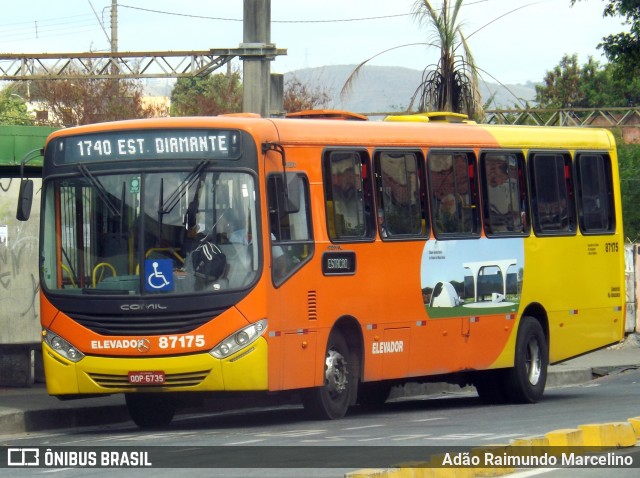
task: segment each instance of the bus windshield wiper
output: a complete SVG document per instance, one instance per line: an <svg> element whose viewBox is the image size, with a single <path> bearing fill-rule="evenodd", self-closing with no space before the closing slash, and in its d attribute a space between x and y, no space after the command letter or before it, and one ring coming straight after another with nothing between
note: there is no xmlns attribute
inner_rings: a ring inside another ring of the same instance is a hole
<svg viewBox="0 0 640 478"><path fill-rule="evenodd" d="M104 202L112 215L116 217L120 217L121 213L112 200L109 194L101 182L94 176L91 173L84 164L78 164L78 169L84 178L87 179L97 192L100 197Z"/></svg>
<svg viewBox="0 0 640 478"><path fill-rule="evenodd" d="M166 200L164 201L161 193L160 198L160 202L158 210L158 214L161 218L162 215L170 213L184 195L190 186L199 178L202 171L207 163L207 161L203 160L193 169L189 173Z"/></svg>

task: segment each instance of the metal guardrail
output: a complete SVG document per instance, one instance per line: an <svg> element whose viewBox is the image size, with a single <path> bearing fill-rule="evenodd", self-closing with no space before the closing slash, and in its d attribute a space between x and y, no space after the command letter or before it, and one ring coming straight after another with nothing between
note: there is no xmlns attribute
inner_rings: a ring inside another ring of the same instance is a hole
<svg viewBox="0 0 640 478"><path fill-rule="evenodd" d="M548 126L606 127L640 127L640 108L614 107L616 108L582 108L548 109L486 110L484 123L491 124L531 125Z"/></svg>
<svg viewBox="0 0 640 478"><path fill-rule="evenodd" d="M596 127L610 128L615 127L640 127L640 107L612 107L610 108L581 108L547 109L538 108L524 109L499 109L485 110L482 124L528 125L551 126ZM384 112L360 113L370 118L383 118L390 115L400 115L413 114L417 112L399 112Z"/></svg>

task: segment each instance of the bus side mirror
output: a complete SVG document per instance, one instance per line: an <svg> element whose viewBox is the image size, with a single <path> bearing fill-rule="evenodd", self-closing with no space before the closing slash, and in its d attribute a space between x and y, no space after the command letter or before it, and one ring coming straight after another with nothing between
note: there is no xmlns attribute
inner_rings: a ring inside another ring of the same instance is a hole
<svg viewBox="0 0 640 478"><path fill-rule="evenodd" d="M33 197L33 181L29 179L22 179L20 183L17 210L16 215L16 219L20 221L27 221L29 218L32 205Z"/></svg>

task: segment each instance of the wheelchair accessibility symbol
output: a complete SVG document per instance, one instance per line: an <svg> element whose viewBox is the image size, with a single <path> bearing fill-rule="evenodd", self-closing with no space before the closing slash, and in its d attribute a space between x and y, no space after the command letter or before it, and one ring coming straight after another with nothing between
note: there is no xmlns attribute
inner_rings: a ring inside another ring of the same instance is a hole
<svg viewBox="0 0 640 478"><path fill-rule="evenodd" d="M146 279L145 283L147 291L170 291L174 289L173 276L173 260L169 259L147 259L145 262L145 275Z"/></svg>

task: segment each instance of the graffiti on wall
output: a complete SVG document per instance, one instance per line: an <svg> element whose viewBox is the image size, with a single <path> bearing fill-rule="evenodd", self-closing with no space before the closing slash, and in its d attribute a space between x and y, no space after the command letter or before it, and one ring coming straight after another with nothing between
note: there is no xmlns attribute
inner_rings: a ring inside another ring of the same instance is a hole
<svg viewBox="0 0 640 478"><path fill-rule="evenodd" d="M0 316L0 344L39 342L40 334L39 313L38 247L39 211L36 205L39 204L40 186L36 184L31 220L24 222L17 221L15 217L20 179L12 178L0 178L0 307L3 312Z"/></svg>

